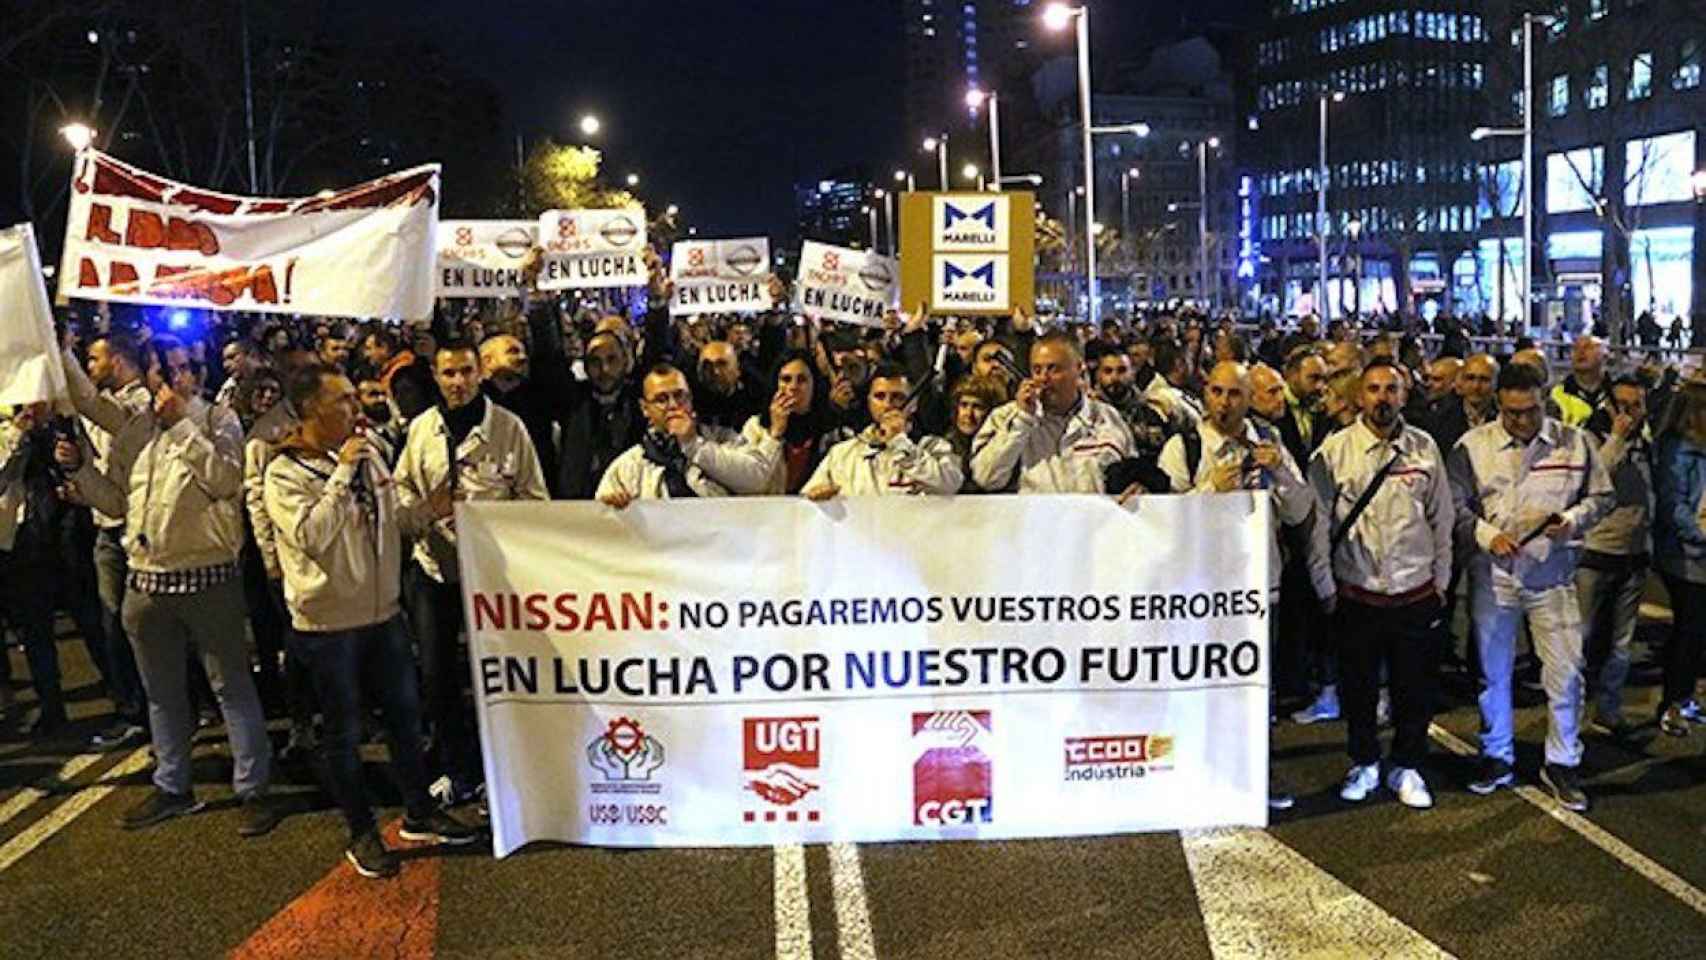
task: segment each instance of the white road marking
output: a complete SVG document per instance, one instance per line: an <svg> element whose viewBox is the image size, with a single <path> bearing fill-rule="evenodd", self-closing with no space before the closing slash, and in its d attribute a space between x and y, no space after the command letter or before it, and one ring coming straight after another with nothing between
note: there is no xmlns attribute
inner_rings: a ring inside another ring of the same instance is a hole
<svg viewBox="0 0 1706 960"><path fill-rule="evenodd" d="M1181 831L1181 839L1212 952L1216 958L1367 957L1400 958L1451 958L1450 954L1265 831L1246 828Z"/></svg>
<svg viewBox="0 0 1706 960"><path fill-rule="evenodd" d="M777 960L810 960L812 952L809 906L804 850L801 844L785 844L774 847L774 882L775 954Z"/></svg>
<svg viewBox="0 0 1706 960"><path fill-rule="evenodd" d="M116 784L104 782L77 792L47 815L31 825L0 847L0 871L4 871L28 854L116 789ZM122 778L145 768L151 760L149 748L137 748L109 772L109 778Z"/></svg>
<svg viewBox="0 0 1706 960"><path fill-rule="evenodd" d="M864 880L857 845L845 841L830 844L828 851L831 869L831 879L838 932L837 945L842 960L875 960L874 942L866 897Z"/></svg>
<svg viewBox="0 0 1706 960"><path fill-rule="evenodd" d="M24 788L0 806L0 826L21 814L43 798L49 796L49 792L34 786ZM101 753L86 753L71 758L51 777L62 783L67 783L85 769L106 756Z"/></svg>
<svg viewBox="0 0 1706 960"><path fill-rule="evenodd" d="M1513 789L1517 795L1599 848L1644 878L1672 895L1697 912L1706 915L1706 893L1581 815L1565 809L1546 791L1531 785L1519 785ZM1452 752L1462 757L1476 757L1480 751L1436 723L1429 726L1430 737Z"/></svg>

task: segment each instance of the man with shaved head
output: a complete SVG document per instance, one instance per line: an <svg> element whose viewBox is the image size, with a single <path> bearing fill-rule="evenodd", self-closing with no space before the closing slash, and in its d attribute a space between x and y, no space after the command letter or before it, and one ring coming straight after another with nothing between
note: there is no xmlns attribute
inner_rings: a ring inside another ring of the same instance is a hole
<svg viewBox="0 0 1706 960"><path fill-rule="evenodd" d="M1251 410L1268 423L1277 427L1287 412L1285 380L1278 371L1265 363L1256 363L1249 371L1252 394L1250 404Z"/></svg>
<svg viewBox="0 0 1706 960"><path fill-rule="evenodd" d="M745 374L734 346L726 340L713 339L700 348L692 382L698 416L702 423L736 430L765 406L765 399Z"/></svg>
<svg viewBox="0 0 1706 960"><path fill-rule="evenodd" d="M1608 387L1605 375L1605 345L1599 337L1589 335L1578 338L1573 344L1571 360L1572 372L1552 389L1552 399L1566 415L1566 422L1575 425L1586 422L1587 417L1600 407L1607 397ZM1568 420L1570 414L1581 413L1584 405L1587 413L1579 423ZM1571 403L1568 398L1579 400L1580 404Z"/></svg>
<svg viewBox="0 0 1706 960"><path fill-rule="evenodd" d="M1346 372L1360 372L1364 363L1364 352L1362 346L1354 340L1334 342L1327 350L1324 358L1326 366L1326 378L1331 380Z"/></svg>
<svg viewBox="0 0 1706 960"><path fill-rule="evenodd" d="M1270 548L1270 608L1277 604L1283 566L1278 535L1279 526L1300 524L1310 516L1316 502L1297 465L1274 429L1254 423L1248 416L1251 391L1250 376L1244 364L1228 361L1214 365L1204 387L1205 415L1196 430L1173 436L1162 450L1159 464L1176 493L1202 494L1265 490L1272 498L1277 522ZM1293 803L1293 796L1270 781L1270 807L1287 810ZM1279 618L1270 615L1270 651L1273 646L1272 631Z"/></svg>
<svg viewBox="0 0 1706 960"><path fill-rule="evenodd" d="M1425 376L1425 402L1430 405L1440 401L1451 394L1463 361L1455 357L1439 357L1427 365Z"/></svg>
<svg viewBox="0 0 1706 960"><path fill-rule="evenodd" d="M533 377L527 347L519 337L504 332L487 337L478 347L482 379L481 390L487 398L521 419L537 454L544 478L554 478L557 471L557 456L553 428L558 410L559 396L547 382Z"/></svg>

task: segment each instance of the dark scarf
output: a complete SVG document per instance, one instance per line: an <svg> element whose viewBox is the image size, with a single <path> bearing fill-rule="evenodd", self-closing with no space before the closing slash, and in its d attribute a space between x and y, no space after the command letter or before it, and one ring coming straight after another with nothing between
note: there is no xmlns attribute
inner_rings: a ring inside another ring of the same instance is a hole
<svg viewBox="0 0 1706 960"><path fill-rule="evenodd" d="M674 499L691 498L698 496L688 483L686 475L688 461L675 437L649 429L641 438L641 445L645 459L663 468L665 485L670 497Z"/></svg>

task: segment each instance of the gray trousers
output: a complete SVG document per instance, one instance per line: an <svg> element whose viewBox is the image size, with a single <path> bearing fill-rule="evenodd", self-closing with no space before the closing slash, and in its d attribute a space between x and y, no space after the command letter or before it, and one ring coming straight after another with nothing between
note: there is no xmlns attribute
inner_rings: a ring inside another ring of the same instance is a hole
<svg viewBox="0 0 1706 960"><path fill-rule="evenodd" d="M155 761L154 784L162 790L179 795L192 792L191 748L198 717L190 702L187 681L188 648L193 643L199 651L226 725L234 760L233 786L240 798L264 793L270 779L272 753L263 713L251 674L245 634L246 615L240 579L236 577L199 593L184 595L152 595L129 589L123 599L123 620L133 646L147 696Z"/></svg>
<svg viewBox="0 0 1706 960"><path fill-rule="evenodd" d="M1607 652L1595 684L1594 697L1599 716L1609 719L1619 715L1623 689L1631 664L1631 643L1637 627L1640 601L1648 574L1647 567L1624 572L1611 572L1582 567L1577 570L1575 580L1584 628L1584 649L1590 651L1605 648ZM1609 630L1608 636L1601 641L1599 635Z"/></svg>

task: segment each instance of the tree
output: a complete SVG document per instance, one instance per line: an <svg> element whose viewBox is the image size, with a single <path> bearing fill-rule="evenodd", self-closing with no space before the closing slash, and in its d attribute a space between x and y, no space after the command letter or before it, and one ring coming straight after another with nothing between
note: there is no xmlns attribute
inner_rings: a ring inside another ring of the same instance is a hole
<svg viewBox="0 0 1706 960"><path fill-rule="evenodd" d="M602 156L596 148L559 144L548 138L535 144L527 153L522 171L521 216L531 219L550 209L612 209L639 205L639 200L628 191L603 185L598 179Z"/></svg>

